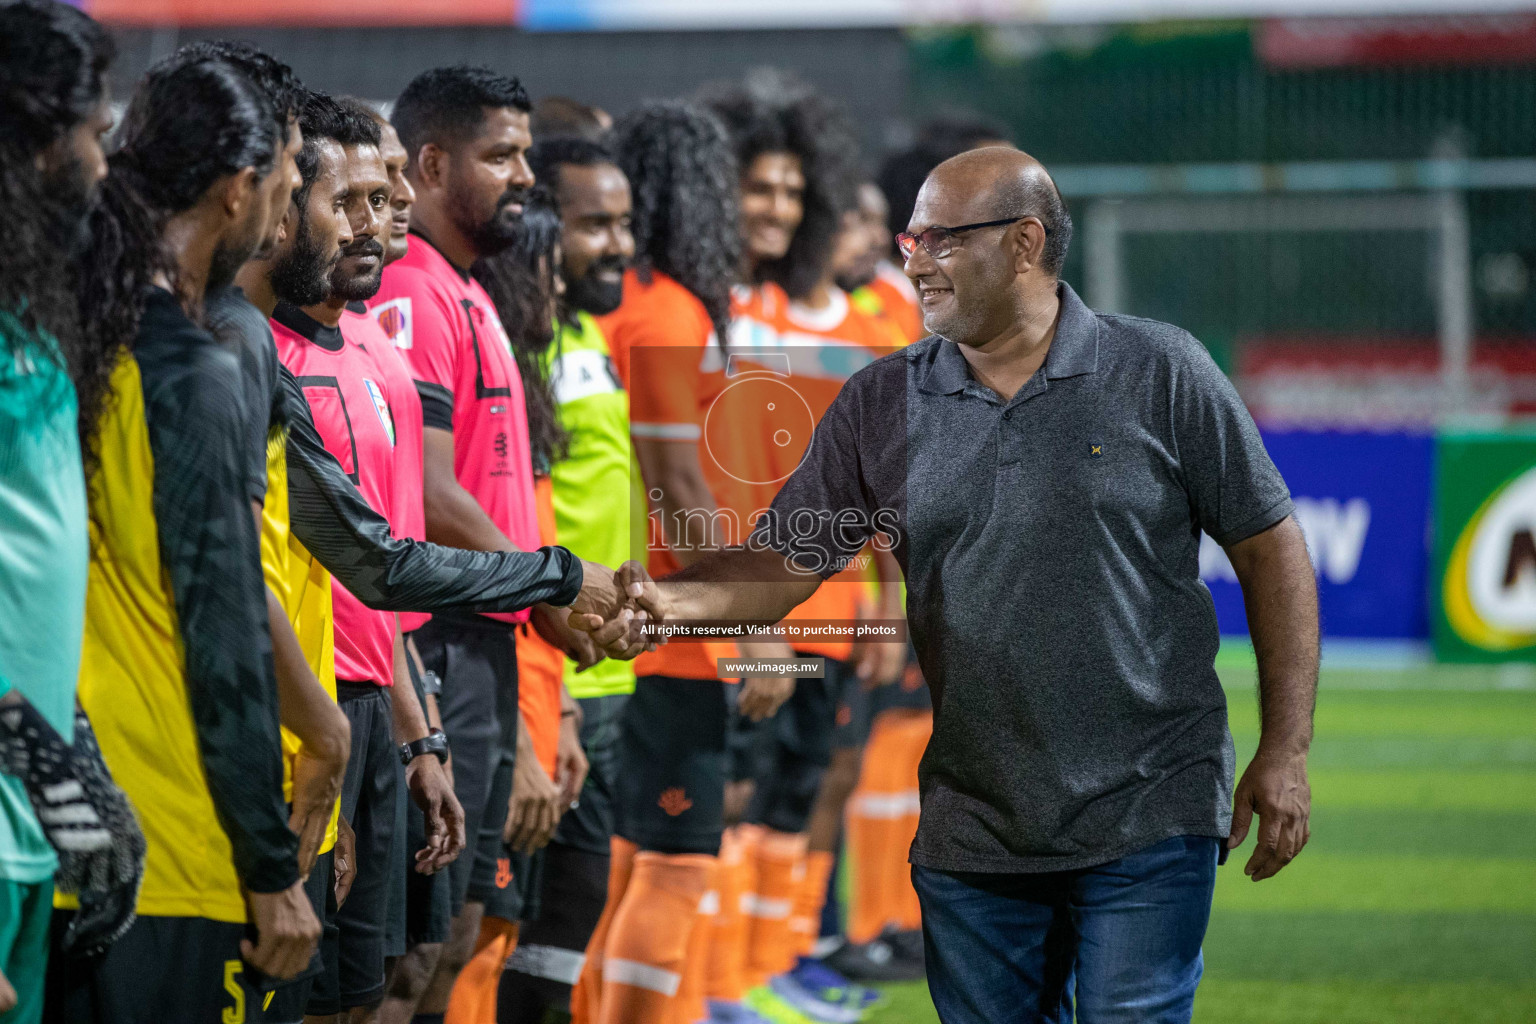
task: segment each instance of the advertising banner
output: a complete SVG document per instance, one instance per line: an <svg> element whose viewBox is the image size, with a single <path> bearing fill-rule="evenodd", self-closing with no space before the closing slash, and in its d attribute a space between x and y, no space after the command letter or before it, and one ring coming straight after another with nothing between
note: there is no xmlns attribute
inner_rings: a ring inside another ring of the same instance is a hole
<svg viewBox="0 0 1536 1024"><path fill-rule="evenodd" d="M1429 529L1434 441L1428 434L1289 431L1264 431L1265 445L1290 487L1317 576L1324 635L1351 638L1420 639L1428 637ZM1222 634L1241 635L1248 633L1241 590L1226 554L1210 537L1202 537L1201 575L1212 593Z"/></svg>
<svg viewBox="0 0 1536 1024"><path fill-rule="evenodd" d="M1437 657L1450 661L1536 660L1536 425L1521 431L1490 433L1445 433L1439 438L1435 482L1434 641Z"/></svg>

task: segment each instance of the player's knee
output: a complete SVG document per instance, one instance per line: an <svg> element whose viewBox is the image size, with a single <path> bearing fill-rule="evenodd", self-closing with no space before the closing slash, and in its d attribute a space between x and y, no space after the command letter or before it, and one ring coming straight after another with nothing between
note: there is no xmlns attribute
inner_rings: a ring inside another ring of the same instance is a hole
<svg viewBox="0 0 1536 1024"><path fill-rule="evenodd" d="M424 943L412 947L396 961L388 982L388 997L415 1002L424 993L438 965L443 945L439 943Z"/></svg>
<svg viewBox="0 0 1536 1024"><path fill-rule="evenodd" d="M862 760L862 748L840 749L836 752L823 777L821 785L821 799L826 803L838 808L845 806L857 786L860 775Z"/></svg>

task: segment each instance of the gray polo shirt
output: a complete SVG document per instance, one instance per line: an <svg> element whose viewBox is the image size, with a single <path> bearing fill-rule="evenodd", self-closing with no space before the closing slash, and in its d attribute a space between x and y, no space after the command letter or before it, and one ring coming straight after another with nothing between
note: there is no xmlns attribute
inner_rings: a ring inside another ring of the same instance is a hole
<svg viewBox="0 0 1536 1024"><path fill-rule="evenodd" d="M829 575L863 545L883 516L896 522L896 554L906 575L911 636L935 700L935 733L921 764L922 816L911 858L915 864L946 871L1035 872L1101 864L1176 835L1227 836L1235 765L1225 701L1213 664L1219 641L1213 602L1197 574L1200 530L1229 546L1277 523L1293 511L1289 493L1233 387L1194 337L1165 323L1094 312L1063 282L1058 326L1043 367L1008 401L974 380L956 344L931 336L854 374L822 419L804 461L783 487L753 538Z"/></svg>

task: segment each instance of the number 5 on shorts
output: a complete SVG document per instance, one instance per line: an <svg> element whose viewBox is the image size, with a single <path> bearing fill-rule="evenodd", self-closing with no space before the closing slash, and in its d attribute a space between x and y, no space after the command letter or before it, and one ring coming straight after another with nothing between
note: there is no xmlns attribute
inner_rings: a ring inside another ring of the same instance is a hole
<svg viewBox="0 0 1536 1024"><path fill-rule="evenodd" d="M224 968L224 989L233 999L233 1006L224 1009L221 1016L222 1024L245 1024L246 1016L244 988L241 983L242 962L237 959L225 961Z"/></svg>

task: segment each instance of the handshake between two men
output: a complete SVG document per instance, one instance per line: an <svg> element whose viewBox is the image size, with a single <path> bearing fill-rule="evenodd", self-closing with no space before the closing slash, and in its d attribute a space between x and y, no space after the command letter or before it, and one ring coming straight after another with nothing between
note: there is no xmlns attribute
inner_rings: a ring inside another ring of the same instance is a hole
<svg viewBox="0 0 1536 1024"><path fill-rule="evenodd" d="M615 571L594 563L584 563L585 576L580 596L571 604L567 622L571 631L584 635L599 656L629 660L666 642L651 626L695 620L725 622L778 622L817 591L821 577L796 567L791 559L773 550L732 547L717 550L656 582L638 562L628 561ZM794 679L773 675L745 678L739 705L742 713L755 720L772 715L794 689ZM789 658L795 653L784 641L737 643L744 655L756 658Z"/></svg>
<svg viewBox="0 0 1536 1024"><path fill-rule="evenodd" d="M645 623L663 621L667 616L667 604L660 589L641 564L635 561L627 561L614 571L601 564L583 561L584 577L580 593L570 606L568 626L587 636L600 655L626 661L656 647L658 642L643 636Z"/></svg>

